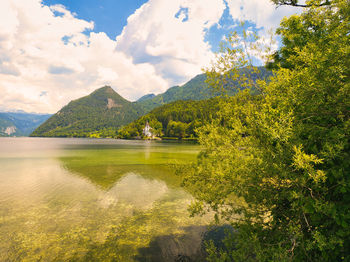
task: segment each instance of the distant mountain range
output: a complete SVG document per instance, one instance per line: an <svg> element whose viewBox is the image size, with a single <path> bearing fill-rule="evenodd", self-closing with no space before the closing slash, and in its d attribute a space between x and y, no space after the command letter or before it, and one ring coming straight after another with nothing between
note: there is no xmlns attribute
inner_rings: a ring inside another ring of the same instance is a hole
<svg viewBox="0 0 350 262"><path fill-rule="evenodd" d="M204 73L196 76L184 85L171 87L165 93L157 95L151 94L145 95L135 102L131 102L125 99L115 92L111 87L107 86L98 89L89 95L72 101L60 110L34 131L30 136L59 137L89 137L93 133L97 131L104 136L108 136L115 133L117 129L128 124L151 111L153 109L162 105L181 100L202 100L212 98L220 95L219 91L209 88L206 82L206 77ZM251 74L252 79L264 78L270 74L265 68L260 68L260 72ZM243 87L231 82L236 88L230 90L228 95L234 95L235 92Z"/></svg>
<svg viewBox="0 0 350 262"><path fill-rule="evenodd" d="M31 134L34 130L48 119L52 115L46 114L39 114L27 113L18 111L16 112L0 112L0 136L4 137L15 136L27 136Z"/></svg>

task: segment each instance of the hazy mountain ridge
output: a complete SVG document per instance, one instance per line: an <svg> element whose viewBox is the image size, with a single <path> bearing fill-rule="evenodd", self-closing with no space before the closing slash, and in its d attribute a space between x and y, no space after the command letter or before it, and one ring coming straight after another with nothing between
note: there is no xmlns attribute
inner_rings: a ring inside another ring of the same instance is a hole
<svg viewBox="0 0 350 262"><path fill-rule="evenodd" d="M0 112L0 136L27 136L31 134L36 128L47 120L51 115L49 114L41 114L27 113L20 111L22 112Z"/></svg>

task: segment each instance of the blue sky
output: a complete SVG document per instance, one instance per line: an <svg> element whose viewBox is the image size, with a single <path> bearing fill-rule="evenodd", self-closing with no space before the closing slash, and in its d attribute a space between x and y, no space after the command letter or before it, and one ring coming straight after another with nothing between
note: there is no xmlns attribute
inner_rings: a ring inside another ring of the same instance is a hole
<svg viewBox="0 0 350 262"><path fill-rule="evenodd" d="M127 24L127 18L132 14L143 4L147 2L147 0L134 0L130 1L120 0L45 0L42 2L46 5L55 5L59 4L64 6L73 13L75 13L77 18L83 19L89 21L93 21L94 25L93 32L105 32L111 39L115 39L122 31ZM206 40L211 46L214 52L218 51L219 44L222 40L223 36L228 34L233 31L242 31L241 27L238 26L239 21L233 19L230 14L229 9L226 4L226 8L218 24L213 25L206 33ZM181 20L185 23L188 19L188 8L181 7L175 15L178 18L182 13L185 17ZM254 24L248 22L249 26L255 26Z"/></svg>
<svg viewBox="0 0 350 262"><path fill-rule="evenodd" d="M120 34L123 28L127 23L127 18L132 14L143 4L147 2L147 0L45 0L42 2L46 5L52 5L59 4L63 5L72 12L76 13L76 17L86 20L95 22L94 32L105 32L109 37L113 39Z"/></svg>
<svg viewBox="0 0 350 262"><path fill-rule="evenodd" d="M75 13L76 17L89 21L93 21L94 25L93 32L105 32L111 39L115 39L122 31L127 24L127 18L146 2L148 0L130 0L128 1L122 0L45 0L42 2L46 5L55 5L59 4L64 6L73 13ZM229 8L226 2L226 7L219 22L206 30L205 40L211 45L211 50L215 52L219 51L219 44L224 36L234 31L241 32L243 28L239 26L240 21L231 17ZM181 7L175 15L178 18L182 13L186 16L181 20L185 23L188 19L188 8ZM251 27L255 30L260 30L252 23L246 20L246 27ZM90 33L88 31L84 33Z"/></svg>
<svg viewBox="0 0 350 262"><path fill-rule="evenodd" d="M182 84L201 73L203 68L209 66L221 40L228 33L239 29L239 21L246 21L245 27L251 30L256 30L263 39L267 36L267 29L275 30L283 17L299 12L299 9L285 7L276 9L270 0L123 0L17 0L0 2L0 110L23 110L29 112L53 113L72 100L88 94L104 85L109 85L121 95L132 101L146 94L152 93L157 94L164 92L172 86Z"/></svg>

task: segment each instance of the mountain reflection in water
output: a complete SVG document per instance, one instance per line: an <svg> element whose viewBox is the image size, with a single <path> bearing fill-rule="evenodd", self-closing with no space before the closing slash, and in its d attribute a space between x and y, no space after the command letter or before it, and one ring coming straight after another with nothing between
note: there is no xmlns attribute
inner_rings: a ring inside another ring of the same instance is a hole
<svg viewBox="0 0 350 262"><path fill-rule="evenodd" d="M4 261L34 261L38 260L49 261L57 260L64 261L194 261L200 259L203 253L202 239L210 218L206 217L190 218L186 207L193 199L190 194L180 187L181 177L174 175L174 165L194 160L199 149L197 145L140 141L96 140L86 139L72 139L13 138L0 140L0 164L2 168L0 172L0 253L5 254Z"/></svg>

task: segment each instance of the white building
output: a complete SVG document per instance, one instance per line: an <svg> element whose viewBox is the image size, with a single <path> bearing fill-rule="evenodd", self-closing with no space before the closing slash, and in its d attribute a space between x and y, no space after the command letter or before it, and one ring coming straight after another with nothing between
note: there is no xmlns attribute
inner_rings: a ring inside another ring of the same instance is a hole
<svg viewBox="0 0 350 262"><path fill-rule="evenodd" d="M144 136L152 138L153 136L152 132L151 131L152 128L150 126L147 120L145 126L143 130L143 134Z"/></svg>

